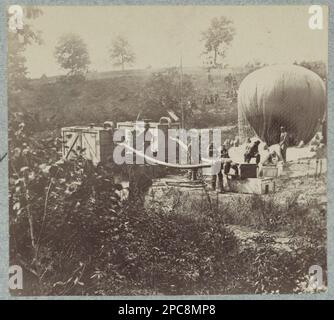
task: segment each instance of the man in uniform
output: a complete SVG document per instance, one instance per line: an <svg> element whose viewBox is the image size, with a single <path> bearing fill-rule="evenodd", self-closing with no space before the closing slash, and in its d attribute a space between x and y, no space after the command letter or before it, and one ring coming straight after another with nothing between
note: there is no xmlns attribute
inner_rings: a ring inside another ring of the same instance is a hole
<svg viewBox="0 0 334 320"><path fill-rule="evenodd" d="M221 163L215 162L212 168L210 168L211 172L211 186L212 190L216 190L217 179L217 175L218 177L219 185L221 182L222 178L221 167ZM214 159L217 158L217 149L215 148L213 143L211 142L208 147L208 155L210 159Z"/></svg>
<svg viewBox="0 0 334 320"><path fill-rule="evenodd" d="M218 159L219 159L215 164L215 168L218 172L219 173L213 175L212 178L212 187L215 191L216 187L216 183L217 179L218 176L218 187L220 192L224 192L223 179L223 173L227 176L229 173L231 168L234 169L236 175L238 175L238 165L232 162L229 155L228 149L226 144L223 144L219 151L218 155Z"/></svg>
<svg viewBox="0 0 334 320"><path fill-rule="evenodd" d="M281 126L280 131L281 131L280 135L280 139L279 146L280 144L281 153L283 160L284 164L286 161L286 154L289 143L289 139L288 134L285 128L286 127Z"/></svg>

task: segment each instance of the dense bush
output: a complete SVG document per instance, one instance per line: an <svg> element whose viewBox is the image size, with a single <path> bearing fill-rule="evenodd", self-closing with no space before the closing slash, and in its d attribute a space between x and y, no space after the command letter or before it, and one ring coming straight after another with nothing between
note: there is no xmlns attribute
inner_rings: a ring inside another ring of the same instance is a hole
<svg viewBox="0 0 334 320"><path fill-rule="evenodd" d="M26 125L22 114L14 114L11 120L12 129L10 144L10 230L11 263L21 264L35 279L25 287L28 294L117 294L143 292L144 288L150 292L172 293L181 291L191 293L216 283L224 265L220 263L236 247L232 235L211 217L199 221L174 215L163 215L159 212L147 212L140 203L121 203L118 193L120 186L114 183L112 177L112 169L96 167L82 158L79 151L75 161L55 161L57 147L53 141L43 140L36 142L32 137L30 128Z"/></svg>
<svg viewBox="0 0 334 320"><path fill-rule="evenodd" d="M157 193L153 193L148 197L153 207L166 213L173 212L179 215L191 215L193 219L207 215L207 211L214 211L221 224L225 224L229 230L234 230L228 226L235 227L243 232L237 236L238 253L234 256L228 256L229 264L226 272L230 274L228 287L220 288L216 293L274 293L315 292L309 288L309 268L314 265L322 266L325 285L327 280L326 211L318 202L309 201L305 204L299 204L300 192L291 193L285 200L283 204L279 201L280 195L244 195L230 194L219 203L215 196L193 192L179 191L175 189L168 192L164 195ZM284 242L276 241L280 237Z"/></svg>

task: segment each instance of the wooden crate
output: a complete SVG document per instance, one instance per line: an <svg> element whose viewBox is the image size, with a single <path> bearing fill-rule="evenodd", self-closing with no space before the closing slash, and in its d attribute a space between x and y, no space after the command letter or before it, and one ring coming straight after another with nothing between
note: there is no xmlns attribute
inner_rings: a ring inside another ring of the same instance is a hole
<svg viewBox="0 0 334 320"><path fill-rule="evenodd" d="M243 164L239 164L239 173L240 179L252 178L256 178L257 176L257 165L255 164L241 163Z"/></svg>
<svg viewBox="0 0 334 320"><path fill-rule="evenodd" d="M239 180L241 179L236 179L228 180L228 187L230 191L238 193L255 194L266 194L275 192L275 181L271 178L245 178L247 179Z"/></svg>
<svg viewBox="0 0 334 320"><path fill-rule="evenodd" d="M278 176L278 167L274 166L263 166L262 169L262 176L265 177L273 177L273 178Z"/></svg>
<svg viewBox="0 0 334 320"><path fill-rule="evenodd" d="M113 152L113 137L111 131L102 127L88 126L90 127L79 126L70 127L62 128L62 150L63 158L68 159L72 159L76 157L80 152L87 160L91 160L95 165L99 163L103 163L107 161L112 158Z"/></svg>

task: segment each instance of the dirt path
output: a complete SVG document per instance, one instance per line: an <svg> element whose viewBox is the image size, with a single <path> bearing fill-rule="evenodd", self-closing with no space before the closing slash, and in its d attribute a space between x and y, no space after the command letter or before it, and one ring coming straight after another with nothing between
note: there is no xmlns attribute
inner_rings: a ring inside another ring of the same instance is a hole
<svg viewBox="0 0 334 320"><path fill-rule="evenodd" d="M288 236L285 232L274 232L260 231L256 231L250 228L241 226L233 225L226 225L227 229L233 232L233 233L240 243L241 245L241 250L251 247L257 247L262 244L263 245L267 245L279 251L286 251L290 252L296 249L297 247L295 243L302 238Z"/></svg>

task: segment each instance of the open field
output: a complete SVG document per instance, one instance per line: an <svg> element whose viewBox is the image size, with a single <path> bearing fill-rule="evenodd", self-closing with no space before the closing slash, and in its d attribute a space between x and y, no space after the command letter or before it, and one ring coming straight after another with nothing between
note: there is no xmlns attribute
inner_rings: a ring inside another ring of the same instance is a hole
<svg viewBox="0 0 334 320"><path fill-rule="evenodd" d="M201 188L192 188L164 186L154 183L146 199L147 210L158 209L168 214L185 215L191 219L200 219L205 215L211 215L218 216L220 220L233 235L237 241L239 254L246 252L251 253L254 249L254 256L250 258L249 263L251 264L258 259L258 254L264 249L263 257L269 258L271 254L281 256L289 256L288 260L283 259L279 262L281 270L287 270L298 262L302 262L305 257L298 254L308 249L308 262L317 265L326 266L326 214L327 202L326 179L323 174L317 177L304 175L299 177L289 178L284 177L275 179L276 189L275 193L265 195L226 193L222 194ZM277 267L269 266L266 274L274 273L267 280L273 284L279 273ZM285 285L291 280L283 281L280 292L285 290ZM264 268L266 263L262 262L260 266ZM175 181L176 176L169 178ZM268 265L272 263L268 260Z"/></svg>
<svg viewBox="0 0 334 320"><path fill-rule="evenodd" d="M207 209L211 207L217 214L221 215L226 223L248 227L255 230L295 232L304 218L306 219L310 211L314 218L320 219L324 224L326 220L325 214L327 202L326 185L325 175L316 178L312 177L297 177L289 179L283 178L275 178L276 191L271 194L258 195L254 194L241 194L229 192L221 193L210 191L200 187L195 188L171 186L164 185L160 182L169 179L161 179L158 185L155 181L147 196L147 206L156 206L166 211L174 211L180 214L199 215ZM303 211L304 216L294 216L290 209L297 209ZM173 180L175 181L178 177L172 176Z"/></svg>

